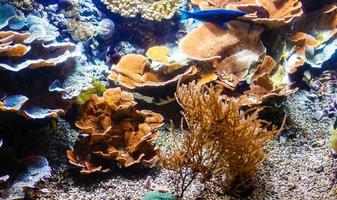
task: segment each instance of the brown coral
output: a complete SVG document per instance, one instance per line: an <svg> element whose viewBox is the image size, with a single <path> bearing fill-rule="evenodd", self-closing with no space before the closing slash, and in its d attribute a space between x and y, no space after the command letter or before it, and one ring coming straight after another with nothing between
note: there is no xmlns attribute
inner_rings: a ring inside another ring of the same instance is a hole
<svg viewBox="0 0 337 200"><path fill-rule="evenodd" d="M153 69L155 68L145 56L137 54L129 54L122 57L118 64L113 66L109 79L113 81L118 82L121 86L141 95L137 97L149 102L160 104L169 102L164 100L174 93L175 88L178 81L181 77L192 72L192 67L174 62L170 63L167 56L169 49L165 47L151 47L147 53L150 59L158 63L160 69ZM156 49L162 50L158 52Z"/></svg>
<svg viewBox="0 0 337 200"><path fill-rule="evenodd" d="M291 42L288 48L289 54L286 61L285 65L288 73L292 74L296 72L298 68L302 66L307 63L313 67L320 68L325 61L329 60L336 50L334 48L336 42L337 32L337 4L332 4L326 6L320 10L305 14L294 26L295 32L289 38Z"/></svg>
<svg viewBox="0 0 337 200"><path fill-rule="evenodd" d="M241 110L241 99L232 99L224 103L221 91L211 87L198 87L194 82L187 85L183 85L178 87L176 95L177 99L183 110L184 117L188 126L188 131L184 131L183 138L178 144L177 148L168 156L163 155L162 161L165 167L178 173L178 180L183 181L179 178L186 178L186 172L192 172L191 175L195 178L199 173L207 180L212 177L222 179L225 188L229 191L238 194L245 192L250 189L258 173L258 167L266 157L263 148L266 143L282 130L274 127L270 130L265 127L270 124L258 118L259 109L249 115ZM180 194L187 188L184 184L180 189Z"/></svg>
<svg viewBox="0 0 337 200"><path fill-rule="evenodd" d="M105 91L102 98L94 95L83 106L81 110L81 118L76 122L76 126L81 129L85 133L80 140L74 151L67 151L67 155L70 163L81 168L81 173L105 172L110 170L111 163L116 162L122 167L128 167L135 164L143 164L150 165L155 163L159 151L154 149L153 143L157 137L157 133L155 129L162 125L163 117L159 114L146 110L135 110L135 103L131 94L127 92L123 91L119 88L113 88Z"/></svg>
<svg viewBox="0 0 337 200"><path fill-rule="evenodd" d="M246 96L244 96L246 101L243 105L258 105L263 103L272 98L277 97L285 97L296 92L297 88L291 89L288 81L286 72L283 66L276 63L273 58L269 56L265 56L263 62L258 66L256 70L253 74L250 80L251 82L250 89L244 92Z"/></svg>
<svg viewBox="0 0 337 200"><path fill-rule="evenodd" d="M138 14L140 14L143 18L156 21L160 21L163 19L169 19L173 16L179 5L180 1L178 0L150 0L146 1L140 0L126 0L122 2L118 0L101 0L107 7L109 9L113 12L116 12L123 16L128 17L134 17Z"/></svg>
<svg viewBox="0 0 337 200"><path fill-rule="evenodd" d="M240 1L228 0L205 0L201 1L192 1L192 3L197 4L202 9L223 9L221 8L240 10L249 13L242 18L255 22L254 23L266 25L269 27L278 27L283 25L288 24L298 17L303 14L302 3L298 0L244 0Z"/></svg>
<svg viewBox="0 0 337 200"><path fill-rule="evenodd" d="M228 86L228 88L235 88L239 81L245 79L252 64L258 61L260 57L265 53L265 49L262 44L259 38L261 33L263 30L259 27L240 22L231 22L228 29L224 29L214 24L206 23L202 25L185 36L179 43L180 50L187 56L192 59L210 62L216 70L220 77Z"/></svg>

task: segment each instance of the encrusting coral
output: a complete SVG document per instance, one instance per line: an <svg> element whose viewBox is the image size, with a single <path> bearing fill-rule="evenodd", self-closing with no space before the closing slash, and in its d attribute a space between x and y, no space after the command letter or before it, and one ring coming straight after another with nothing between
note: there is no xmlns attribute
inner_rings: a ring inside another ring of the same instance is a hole
<svg viewBox="0 0 337 200"><path fill-rule="evenodd" d="M242 18L253 22L257 24L261 24L273 28L281 26L286 24L290 24L293 20L303 14L302 5L301 0L244 0L240 1L232 0L192 0L191 3L198 5L202 9L232 9L244 11L249 13Z"/></svg>
<svg viewBox="0 0 337 200"><path fill-rule="evenodd" d="M174 93L176 85L179 79L185 75L192 73L194 67L174 61L169 62L168 52L171 50L165 47L156 46L149 49L146 53L148 57L138 54L130 54L123 56L117 64L113 66L110 74L109 79L116 82L125 88L141 95L136 97L149 102L160 104L171 102L167 98Z"/></svg>
<svg viewBox="0 0 337 200"><path fill-rule="evenodd" d="M217 179L227 192L238 195L241 195L251 190L258 172L258 167L267 157L263 150L266 143L282 130L273 126L270 130L270 123L259 119L258 115L260 110L242 112L241 108L241 98L237 99L233 98L229 101L224 102L224 97L221 96L221 90L211 87L204 86L198 87L194 82L187 85L182 85L177 88L176 98L183 110L183 114L187 124L187 130L183 132L182 139L177 141L177 145L169 155L161 154L161 160L164 167L176 173L175 181L177 188L178 196L182 198L184 192L194 179L200 175L205 180Z"/></svg>
<svg viewBox="0 0 337 200"><path fill-rule="evenodd" d="M174 14L179 6L180 0L151 0L147 1L139 0L126 0L122 2L118 0L101 0L107 7L109 9L113 12L119 13L121 15L127 17L135 17L138 13L142 17L146 19L156 21L160 21L164 19L170 19Z"/></svg>
<svg viewBox="0 0 337 200"><path fill-rule="evenodd" d="M132 94L121 90L121 88L106 89L101 98L94 94L89 101L84 104L81 109L81 118L76 122L76 126L84 132L79 142L74 151L70 150L66 152L70 163L81 168L81 173L87 174L95 172L105 172L110 170L113 163L117 163L121 167L129 167L136 164L150 165L155 164L159 151L155 149L153 144L157 137L156 129L162 125L163 119L161 115L148 110L136 110L134 106L136 103L133 98Z"/></svg>

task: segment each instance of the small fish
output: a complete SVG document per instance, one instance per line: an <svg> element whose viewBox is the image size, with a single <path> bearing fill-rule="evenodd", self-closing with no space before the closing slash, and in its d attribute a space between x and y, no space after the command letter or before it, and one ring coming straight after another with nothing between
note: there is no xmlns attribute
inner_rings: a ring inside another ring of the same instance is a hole
<svg viewBox="0 0 337 200"><path fill-rule="evenodd" d="M216 9L214 10L207 10L195 11L191 12L183 10L180 10L181 20L184 20L192 18L201 21L205 22L209 22L223 26L224 26L226 22L236 19L241 16L243 16L247 14L246 12L236 10Z"/></svg>

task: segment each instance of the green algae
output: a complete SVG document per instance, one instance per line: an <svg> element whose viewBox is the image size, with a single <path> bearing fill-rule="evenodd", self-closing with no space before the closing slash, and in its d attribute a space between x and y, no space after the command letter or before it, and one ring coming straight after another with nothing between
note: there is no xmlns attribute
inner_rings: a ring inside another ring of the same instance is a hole
<svg viewBox="0 0 337 200"><path fill-rule="evenodd" d="M107 90L106 86L101 82L98 80L94 78L93 78L91 82L92 87L89 88L81 92L77 98L77 103L80 105L84 104L84 103L90 99L93 94L95 94L99 96L103 95L103 93L106 89Z"/></svg>

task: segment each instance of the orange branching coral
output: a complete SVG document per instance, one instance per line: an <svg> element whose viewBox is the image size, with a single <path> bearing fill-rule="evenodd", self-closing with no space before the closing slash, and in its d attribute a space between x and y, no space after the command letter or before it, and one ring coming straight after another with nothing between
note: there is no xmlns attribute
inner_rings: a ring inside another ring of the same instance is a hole
<svg viewBox="0 0 337 200"><path fill-rule="evenodd" d="M177 181L192 180L200 174L206 179L213 177L220 179L227 190L236 194L241 194L250 189L258 173L258 168L262 161L266 159L266 155L263 151L264 145L282 130L274 127L270 130L266 128L270 124L258 118L259 109L249 115L241 110L241 98L233 99L224 103L220 90L210 87L203 86L199 88L194 82L187 85L183 85L178 87L176 95L177 99L183 110L184 117L188 126L188 130L183 133L183 139L178 142L178 145L169 156L162 155L162 162L165 167L178 173ZM181 196L188 186L190 181L180 183L179 192ZM186 173L192 176L187 178Z"/></svg>
<svg viewBox="0 0 337 200"><path fill-rule="evenodd" d="M221 8L239 10L247 12L248 14L242 18L255 22L254 23L266 25L269 27L278 27L287 24L291 22L297 17L303 15L302 4L299 0L243 0L239 1L229 0L192 0L192 3L198 5L202 9L223 9Z"/></svg>
<svg viewBox="0 0 337 200"><path fill-rule="evenodd" d="M81 118L76 122L76 126L86 133L83 135L74 151L67 151L67 156L70 163L81 168L81 173L87 174L95 172L105 172L111 170L109 169L114 160L120 167L128 167L135 164L143 164L150 165L155 163L159 151L155 149L153 144L157 137L157 133L155 129L162 125L163 119L161 115L148 110L136 110L134 106L136 104L131 93L123 91L119 88L113 88L105 91L102 98L94 94L90 100L85 103L81 109Z"/></svg>
<svg viewBox="0 0 337 200"><path fill-rule="evenodd" d="M129 54L121 58L118 64L113 66L109 79L118 83L125 88L130 90L141 95L136 96L148 102L152 102L160 104L166 101L161 101L171 94L173 94L178 80L183 76L192 72L192 67L182 64L169 61L168 55L169 49L165 47L151 47L147 53L148 58L142 55L136 54ZM148 62L151 58L152 63ZM154 66L157 63L159 67Z"/></svg>
<svg viewBox="0 0 337 200"><path fill-rule="evenodd" d="M249 70L253 63L257 62L261 56L265 53L265 49L260 39L260 34L264 30L256 26L240 22L230 22L228 29L224 29L212 23L205 23L185 36L180 42L179 46L181 51L187 56L192 59L210 62L216 70L222 80L229 86L226 87L234 89L240 80L244 80L247 75Z"/></svg>
<svg viewBox="0 0 337 200"><path fill-rule="evenodd" d="M320 10L309 13L302 17L295 26L295 31L298 31L289 37L291 44L289 48L290 54L285 64L288 72L292 74L296 72L298 68L302 66L306 63L310 64L313 67L321 67L322 64L331 57L335 50L337 33L337 4L332 4L327 6ZM295 53L291 52L295 49Z"/></svg>

